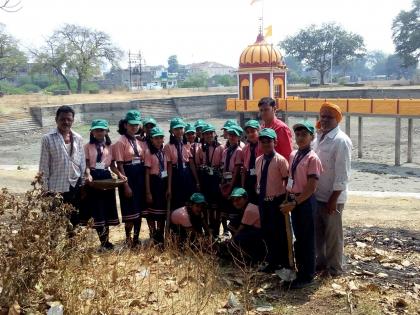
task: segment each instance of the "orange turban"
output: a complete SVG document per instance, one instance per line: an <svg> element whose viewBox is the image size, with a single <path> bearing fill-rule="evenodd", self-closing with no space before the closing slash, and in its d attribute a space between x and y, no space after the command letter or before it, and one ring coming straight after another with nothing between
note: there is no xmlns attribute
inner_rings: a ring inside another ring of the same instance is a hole
<svg viewBox="0 0 420 315"><path fill-rule="evenodd" d="M338 105L326 102L324 103L323 103L320 109L320 111L323 109L327 108L332 110L332 112L338 123L341 122L342 118L342 113L341 109ZM319 129L320 129L320 122L319 120L316 124L316 128Z"/></svg>

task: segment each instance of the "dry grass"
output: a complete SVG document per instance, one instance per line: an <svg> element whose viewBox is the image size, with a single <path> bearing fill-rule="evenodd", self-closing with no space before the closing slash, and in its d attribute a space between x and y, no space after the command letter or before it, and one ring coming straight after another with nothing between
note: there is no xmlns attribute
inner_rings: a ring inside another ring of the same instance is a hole
<svg viewBox="0 0 420 315"><path fill-rule="evenodd" d="M54 96L40 93L23 95L6 95L0 98L0 114L10 114L16 112L27 111L30 106L56 105L80 103L109 102L127 101L135 99L152 98L163 98L177 96L192 96L213 94L222 93L229 93L236 92L236 87L226 88L204 88L196 89L188 88L183 89L151 90L136 92L115 91L111 93L102 90L99 94L75 94Z"/></svg>
<svg viewBox="0 0 420 315"><path fill-rule="evenodd" d="M0 195L0 313L18 314L15 310L35 314L44 314L51 306L64 308L66 314L282 314L419 314L419 240L414 231L393 229L389 227L364 226L373 222L366 220L352 223L352 228L346 228L346 253L349 265L348 272L345 276L335 279L318 279L313 287L295 291L282 289L279 277L261 274L237 261L232 264L217 258L209 251L210 245L204 240L195 247L180 251L173 244L169 244L164 252L145 243L141 249L133 251L123 245L124 232L121 226L110 229L112 240L116 245L116 250L109 252L99 252L97 237L91 229L79 229L74 238L67 238L67 220L65 216L70 209L56 197L43 197L38 183L34 182L34 188L25 194L18 197L3 190ZM269 312L262 312L261 306L268 306ZM142 239L148 238L143 230Z"/></svg>

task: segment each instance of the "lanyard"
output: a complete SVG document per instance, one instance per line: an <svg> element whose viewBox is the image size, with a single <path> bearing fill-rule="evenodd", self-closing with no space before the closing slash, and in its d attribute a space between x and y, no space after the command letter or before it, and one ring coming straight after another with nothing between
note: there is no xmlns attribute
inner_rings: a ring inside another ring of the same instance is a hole
<svg viewBox="0 0 420 315"><path fill-rule="evenodd" d="M212 166L212 163L216 148L216 147L209 144L209 145L206 146L206 165L208 166ZM210 159L209 154L209 152L211 147L213 147L213 151Z"/></svg>
<svg viewBox="0 0 420 315"><path fill-rule="evenodd" d="M105 144L104 142L96 142L95 144L97 152L96 162L99 163L101 162L102 158L104 152Z"/></svg>
<svg viewBox="0 0 420 315"><path fill-rule="evenodd" d="M310 148L306 148L302 150L298 150L293 160L292 165L291 172L292 170L292 179L294 179L294 177L297 167L299 164L303 159L311 150Z"/></svg>
<svg viewBox="0 0 420 315"><path fill-rule="evenodd" d="M230 166L230 161L232 156L236 150L238 146L236 145L232 145L234 146L229 146L229 147L227 151L225 163L224 169L226 173L227 172L231 170L229 168Z"/></svg>
<svg viewBox="0 0 420 315"><path fill-rule="evenodd" d="M159 171L161 174L164 170L164 158L165 156L163 151L161 150L160 150L154 154L156 155L156 156L159 162Z"/></svg>
<svg viewBox="0 0 420 315"><path fill-rule="evenodd" d="M140 156L137 146L136 140L134 137L134 139L127 135L126 136L130 144L133 149L134 153L136 157L140 157Z"/></svg>

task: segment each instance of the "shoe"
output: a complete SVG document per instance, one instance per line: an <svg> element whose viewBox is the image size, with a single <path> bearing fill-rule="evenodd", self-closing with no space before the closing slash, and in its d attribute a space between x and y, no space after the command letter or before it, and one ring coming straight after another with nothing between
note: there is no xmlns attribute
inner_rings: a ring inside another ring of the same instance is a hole
<svg viewBox="0 0 420 315"><path fill-rule="evenodd" d="M131 245L131 248L136 248L140 246L141 244L140 240L138 238L134 238Z"/></svg>
<svg viewBox="0 0 420 315"><path fill-rule="evenodd" d="M289 288L292 289L300 289L308 287L314 284L314 281L312 280L301 280L297 279L289 283Z"/></svg>
<svg viewBox="0 0 420 315"><path fill-rule="evenodd" d="M108 241L102 246L106 249L108 250L112 250L114 249L114 245L110 242Z"/></svg>

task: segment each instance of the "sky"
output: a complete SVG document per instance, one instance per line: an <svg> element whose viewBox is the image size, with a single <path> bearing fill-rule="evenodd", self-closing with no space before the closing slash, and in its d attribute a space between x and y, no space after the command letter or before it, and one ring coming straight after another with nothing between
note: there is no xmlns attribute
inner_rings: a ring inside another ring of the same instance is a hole
<svg viewBox="0 0 420 315"><path fill-rule="evenodd" d="M275 44L311 24L335 22L347 30L363 36L367 50L381 50L387 53L394 53L391 28L392 21L401 10L410 10L412 0L391 1L387 0L295 0L291 1L277 0L264 0L251 5L251 0L63 0L21 0L22 9L15 13L0 12L0 22L6 25L7 31L20 41L22 47L38 47L53 31L66 23L82 25L108 33L115 44L124 51L141 52L147 65L167 65L167 60L170 55L177 55L179 63L184 64L206 61L215 61L237 68L241 51L254 42L258 33L259 18L264 11L264 26L273 26L273 36L267 40Z"/></svg>

